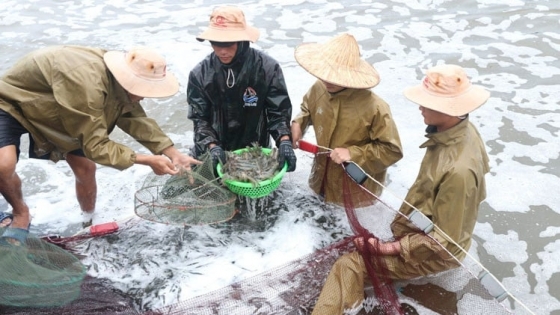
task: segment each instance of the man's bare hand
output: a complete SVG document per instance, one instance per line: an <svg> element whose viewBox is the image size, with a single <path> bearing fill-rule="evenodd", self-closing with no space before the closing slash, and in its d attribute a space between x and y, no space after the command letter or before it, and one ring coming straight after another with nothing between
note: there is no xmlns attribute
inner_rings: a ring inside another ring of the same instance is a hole
<svg viewBox="0 0 560 315"><path fill-rule="evenodd" d="M359 252L362 252L363 250L364 242L364 238L362 237L355 237L353 241L355 245Z"/></svg>
<svg viewBox="0 0 560 315"><path fill-rule="evenodd" d="M157 175L163 175L167 174L172 175L178 174L179 170L169 158L165 156L161 155L154 155L149 158L147 164L152 168L153 172Z"/></svg>
<svg viewBox="0 0 560 315"><path fill-rule="evenodd" d="M340 164L351 160L350 153L348 149L344 148L336 148L331 151L330 156L330 157L335 163Z"/></svg>
<svg viewBox="0 0 560 315"><path fill-rule="evenodd" d="M377 238L369 238L367 242L368 242L368 248L370 253L372 253L381 252L378 246L382 245ZM359 252L363 252L366 248L365 249L366 244L364 240L364 237L357 237L354 239L354 243Z"/></svg>
<svg viewBox="0 0 560 315"><path fill-rule="evenodd" d="M177 171L184 171L191 172L191 166L194 165L202 164L202 162L194 158L189 155L180 153L174 146L170 146L161 152L170 159L172 163L177 169Z"/></svg>
<svg viewBox="0 0 560 315"><path fill-rule="evenodd" d="M180 172L190 172L191 170L191 166L194 165L198 165L202 164L202 162L188 155L180 154L172 157L172 162Z"/></svg>
<svg viewBox="0 0 560 315"><path fill-rule="evenodd" d="M294 121L291 125L292 143L293 148L295 149L299 148L298 143L298 142L302 137L303 136L300 124Z"/></svg>

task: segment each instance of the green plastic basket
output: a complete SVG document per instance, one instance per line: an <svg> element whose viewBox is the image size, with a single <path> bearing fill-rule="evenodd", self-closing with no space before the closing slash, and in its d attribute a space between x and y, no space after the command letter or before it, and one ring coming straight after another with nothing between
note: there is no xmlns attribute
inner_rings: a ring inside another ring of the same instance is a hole
<svg viewBox="0 0 560 315"><path fill-rule="evenodd" d="M228 187L229 190L238 195L246 196L252 198L260 198L268 195L277 188L280 184L283 177L287 170L288 165L285 163L283 168L272 178L267 180L261 181L255 186L251 183L232 180L223 180L224 184ZM217 172L220 178L222 178L224 174L223 174L221 165L219 163L217 166ZM263 153L270 154L273 150L266 148L262 148ZM243 149L236 150L232 153L239 154L248 150L249 149Z"/></svg>

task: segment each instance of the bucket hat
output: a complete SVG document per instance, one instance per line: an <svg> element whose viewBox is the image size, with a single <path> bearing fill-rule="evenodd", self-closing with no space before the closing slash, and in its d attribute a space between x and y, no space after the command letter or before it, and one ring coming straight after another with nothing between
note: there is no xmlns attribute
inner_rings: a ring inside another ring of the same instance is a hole
<svg viewBox="0 0 560 315"><path fill-rule="evenodd" d="M427 70L426 74L421 84L405 89L404 94L409 100L422 106L451 116L462 116L473 111L482 105L488 100L490 93L480 86L472 84L466 74L463 68L457 65L447 64L432 67Z"/></svg>
<svg viewBox="0 0 560 315"><path fill-rule="evenodd" d="M213 10L212 14L210 16L210 23L208 28L195 38L200 41L206 40L218 42L232 42L245 41L256 42L258 39L260 34L259 30L254 27L247 25L243 11L237 7L231 6L222 6Z"/></svg>
<svg viewBox="0 0 560 315"><path fill-rule="evenodd" d="M340 86L349 88L364 89L371 88L377 85L380 81L379 74L372 65L361 59L358 43L352 35L344 33L333 38L324 44L316 43L305 43L298 46L295 51L295 59L304 69L314 76L326 82Z"/></svg>
<svg viewBox="0 0 560 315"><path fill-rule="evenodd" d="M179 83L174 75L166 71L167 66L165 58L153 50L148 48L135 48L127 52L113 51L109 51L104 54L104 60L107 66L113 75L122 87L130 93L142 97L166 97L171 96L177 93L179 89Z"/></svg>

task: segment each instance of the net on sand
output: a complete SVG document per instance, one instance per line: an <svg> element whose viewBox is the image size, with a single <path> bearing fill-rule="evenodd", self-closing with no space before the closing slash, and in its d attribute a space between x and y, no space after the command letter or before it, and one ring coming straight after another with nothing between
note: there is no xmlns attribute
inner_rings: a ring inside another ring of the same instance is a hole
<svg viewBox="0 0 560 315"><path fill-rule="evenodd" d="M29 235L24 245L16 246L6 245L0 246L0 304L4 305L36 307L50 307L68 304L80 295L80 287L85 276L85 268L74 255L56 246L31 235ZM4 233L5 228L0 228L0 234Z"/></svg>
<svg viewBox="0 0 560 315"><path fill-rule="evenodd" d="M117 294L105 295L103 299L98 299L98 294L92 299L91 291L99 287L84 283L84 294L77 300L66 306L47 309L17 309L0 307L0 313L5 314L41 315L46 314L108 314L107 310L114 310L113 314L175 314L212 315L216 314L239 315L251 314L298 315L310 314L327 276L338 257L355 249L351 236L340 241L302 257L256 275L227 285L217 290L156 309L138 309L134 307L130 297L125 294ZM443 314L522 314L534 314L507 291L505 296L495 294L485 282L485 268L469 254L462 262L457 261L458 267L444 272L416 279L394 281L391 288L398 298L398 303L405 303L412 307L403 308L403 314L420 314L424 315ZM344 314L384 314L385 309L372 286L366 286L364 293L365 299L359 307ZM366 212L379 216L386 214L398 215L392 204L400 204L401 200L393 200L386 194L370 207L355 209L358 219ZM102 292L110 292L112 283L104 283ZM472 246L470 251L476 251L476 247ZM500 291L499 285L493 287Z"/></svg>
<svg viewBox="0 0 560 315"><path fill-rule="evenodd" d="M483 280L487 272L481 264L469 255L462 261L456 260L457 268L417 279L390 281L383 273L379 264L371 266L377 272L382 274L372 278L372 283L366 285L363 295L363 302L354 309L345 310L344 315L387 314L424 314L428 315L441 314L534 314L502 288L498 281L489 285ZM213 314L272 314L299 315L310 314L333 264L341 255L355 250L352 236L301 258L260 274L197 297L153 311L158 314L194 314L198 315ZM352 202L363 204L357 197L378 200L369 207L355 209L349 202L346 209L354 231L357 235L370 236L369 231L359 223L357 212L371 212L376 215L401 215L391 206L366 190L366 194L352 194ZM346 191L360 189L352 179L345 178Z"/></svg>
<svg viewBox="0 0 560 315"><path fill-rule="evenodd" d="M145 180L142 187L135 193L135 213L140 217L147 220L160 223L176 225L197 225L223 222L232 218L236 214L235 205L237 197L222 185L215 176L212 166L212 158L206 153L199 159L204 163L195 166L191 172L186 172L176 175L149 175Z"/></svg>

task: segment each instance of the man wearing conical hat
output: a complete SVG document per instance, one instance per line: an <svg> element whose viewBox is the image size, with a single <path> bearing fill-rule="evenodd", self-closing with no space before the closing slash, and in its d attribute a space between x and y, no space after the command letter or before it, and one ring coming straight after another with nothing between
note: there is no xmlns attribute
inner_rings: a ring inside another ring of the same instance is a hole
<svg viewBox="0 0 560 315"><path fill-rule="evenodd" d="M403 155L398 131L387 103L370 89L379 83L379 75L372 65L361 59L358 44L352 35L342 33L323 44L314 43L302 44L295 49L295 58L302 67L318 79L305 95L301 107L301 111L293 121L291 126L294 145L300 140L308 126L313 126L317 143L321 147L332 148L331 154L316 154L309 180L310 187L326 201L343 205L343 182L344 170L340 164L350 161L357 163L363 170L382 184L385 180L387 168L401 159ZM380 195L382 188L369 178L363 185L371 192ZM357 196L364 193L355 189L349 193L356 196L354 206L358 207L368 204L372 200L362 200Z"/></svg>
<svg viewBox="0 0 560 315"><path fill-rule="evenodd" d="M180 87L177 80L167 69L165 58L150 48L136 48L127 52L109 51L97 48L76 46L55 46L37 50L26 55L4 74L0 81L0 162L0 192L12 208L8 228L0 239L3 244L23 244L27 236L31 215L22 195L21 181L16 171L20 150L20 139L23 134L29 134L29 157L57 161L66 159L76 178L76 195L86 222L90 220L95 208L97 189L95 174L96 163L122 170L137 164L150 166L155 174L177 174L181 168L190 168L191 163L200 163L188 155L180 153L154 120L147 117L139 102L146 97L160 98L174 95ZM151 151L153 155L143 154L110 139L109 135L117 126Z"/></svg>
<svg viewBox="0 0 560 315"><path fill-rule="evenodd" d="M458 267L469 250L480 204L486 197L485 175L489 170L489 161L484 144L476 128L469 120L469 114L486 102L490 94L481 87L471 83L464 70L461 66L444 64L430 68L420 84L406 89L404 95L419 106L424 122L428 126L425 133L428 140L421 145L426 151L416 180L410 189L397 215L391 225L394 241L383 242L375 238L364 239L360 236L353 241L361 252L367 243L373 259L387 268L387 278L394 280L410 279L430 275ZM357 251L342 255L333 266L314 309L313 315L340 315L345 310L357 311L364 297L364 281L368 276L362 255Z"/></svg>
<svg viewBox="0 0 560 315"><path fill-rule="evenodd" d="M215 164L225 161L225 151L232 151L250 146L254 143L258 143L263 147L270 147L272 139L278 148L278 159L280 168L288 163L288 172L294 171L296 166L296 157L292 147L290 125L292 107L281 67L278 62L263 52L252 48L249 44L258 40L259 32L255 27L247 25L244 14L239 8L231 6L220 6L211 13L209 27L196 37L198 41L210 41L213 52L191 70L187 90L187 100L189 107L188 117L194 122L194 155L198 157L209 150Z"/></svg>

